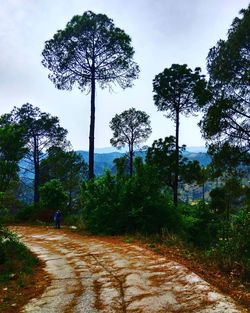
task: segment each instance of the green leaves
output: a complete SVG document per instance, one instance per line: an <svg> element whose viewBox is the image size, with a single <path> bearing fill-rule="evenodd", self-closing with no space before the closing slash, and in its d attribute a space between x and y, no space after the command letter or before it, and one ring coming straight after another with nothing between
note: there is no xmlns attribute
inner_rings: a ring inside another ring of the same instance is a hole
<svg viewBox="0 0 250 313"><path fill-rule="evenodd" d="M34 171L34 201L39 202L39 195L38 191L39 187L40 161L46 150L55 145L60 147L67 145L66 138L67 131L59 125L59 119L45 112L41 112L38 107L33 107L31 104L27 103L18 108L15 106L11 113L2 117L2 121L9 124L13 128L20 128L23 135L22 143L26 149L25 159L26 169L30 172ZM19 152L23 155L21 150L16 147ZM17 141L13 140L12 145Z"/></svg>
<svg viewBox="0 0 250 313"><path fill-rule="evenodd" d="M87 229L94 233L107 234L119 234L140 232L147 233L159 232L161 228L167 226L169 230L175 229L179 221L176 213L173 209L173 205L167 194L163 192L158 179L151 168L138 161L136 168L136 173L131 177L120 177L122 176L113 177L108 171L103 177L89 181L83 185L82 194L83 216L84 216Z"/></svg>
<svg viewBox="0 0 250 313"><path fill-rule="evenodd" d="M138 145L148 139L152 131L150 124L149 116L143 111L137 110L134 108L129 109L124 111L120 114L116 114L114 118L110 121L110 127L113 132L113 137L110 141L113 146L118 147L122 147L126 145L132 146Z"/></svg>
<svg viewBox="0 0 250 313"><path fill-rule="evenodd" d="M87 176L87 165L81 157L80 155L73 151L65 151L58 147L51 147L48 151L47 157L41 161L41 168L40 179L42 183L47 182L52 179L59 179L64 189L67 193L69 197L68 205L68 209L71 210L76 207L78 201L80 189L80 185Z"/></svg>
<svg viewBox="0 0 250 313"><path fill-rule="evenodd" d="M153 142L152 146L148 148L146 156L146 163L154 168L155 175L159 175L160 180L163 186L167 186L173 189L174 187L174 183L176 167L176 141L174 136L170 136L163 139L161 138ZM179 148L179 157L180 173L179 180L184 179L186 181L190 180L191 181L195 180L196 176L196 172L200 169L199 164L197 161L185 164L186 159L182 157L182 153L185 149L185 145Z"/></svg>
<svg viewBox="0 0 250 313"><path fill-rule="evenodd" d="M53 179L43 185L40 189L41 199L41 207L52 211L60 209L64 209L66 202L68 198L66 194L60 181L56 179Z"/></svg>
<svg viewBox="0 0 250 313"><path fill-rule="evenodd" d="M241 17L235 18L229 30L227 40L219 40L217 44L209 52L207 59L207 65L210 78L210 85L212 93L212 97L209 103L205 108L205 115L200 124L205 138L209 141L214 143L222 141L224 142L229 141L232 145L244 147L250 150L250 93L250 24L250 6L245 10L240 11Z"/></svg>
<svg viewBox="0 0 250 313"><path fill-rule="evenodd" d="M53 39L46 41L44 50L42 51L43 59L42 64L51 71L49 77L57 88L70 90L76 84L82 91L89 88L93 75L102 88L108 86L110 87L112 83L116 83L123 88L131 86L133 79L138 78L139 67L133 60L134 51L131 45L131 39L124 31L116 27L111 19L103 14L96 14L90 11L86 11L82 16L78 15L73 17L64 30L60 30L54 35Z"/></svg>
<svg viewBox="0 0 250 313"><path fill-rule="evenodd" d="M12 181L18 181L18 175L17 175L19 167L18 168L18 163L23 156L24 156L27 151L25 148L24 131L22 127L18 125L12 125L6 120L2 117L0 120L1 127L0 130L0 191L6 191L10 186Z"/></svg>
<svg viewBox="0 0 250 313"><path fill-rule="evenodd" d="M17 162L23 157L26 152L26 150L24 147L25 143L24 138L24 128L18 125L6 124L0 128L0 158L5 160L8 161L12 161Z"/></svg>
<svg viewBox="0 0 250 313"><path fill-rule="evenodd" d="M182 65L176 64L172 64L171 68L166 68L163 72L155 76L153 83L154 100L155 104L160 111L167 111L166 116L176 121L176 112L186 115L193 114L199 110L199 106L197 104L201 98L205 90L206 84L204 76L200 75L201 68L196 68L193 72L186 64Z"/></svg>
<svg viewBox="0 0 250 313"><path fill-rule="evenodd" d="M35 145L36 145L38 152L40 153L45 150L54 145L61 145L65 144L65 139L67 131L59 125L59 121L58 117L52 116L49 113L41 112L39 108L35 107L28 103L27 103L18 108L15 106L10 115L11 117L11 123L19 125L24 129L25 135L26 144L30 151L33 150Z"/></svg>
<svg viewBox="0 0 250 313"><path fill-rule="evenodd" d="M133 170L133 157L134 147L138 147L140 143L146 141L149 137L152 131L150 124L150 120L148 115L143 111L136 110L134 107L130 109L125 111L120 114L116 114L114 118L110 121L110 127L113 132L113 137L110 141L111 145L120 148L128 145L129 149L130 167L130 173L132 176Z"/></svg>
<svg viewBox="0 0 250 313"><path fill-rule="evenodd" d="M159 111L165 111L165 117L172 119L175 124L175 158L174 189L174 200L176 207L178 200L179 154L179 138L180 116L181 114L185 116L194 115L204 104L207 100L209 94L207 90L207 84L203 75L200 75L201 69L199 68L195 68L194 72L185 64L181 65L177 64L172 64L171 68L166 68L163 72L157 75L153 81L154 102Z"/></svg>
<svg viewBox="0 0 250 313"><path fill-rule="evenodd" d="M249 58L250 48L250 5L248 8L240 12L242 18L236 17L234 20L228 32L228 36L227 40L222 40L218 41L217 45L211 49L208 55L208 69L212 79L226 82L231 83L235 86L239 84L249 84L250 80L249 72L250 62Z"/></svg>
<svg viewBox="0 0 250 313"><path fill-rule="evenodd" d="M239 147L231 146L228 142L221 144L216 144L210 145L208 152L212 157L212 161L211 166L215 174L220 175L226 177L232 177L230 176L239 177L243 177L245 172L247 172L247 167L250 163L250 158L249 153L243 149Z"/></svg>
<svg viewBox="0 0 250 313"><path fill-rule="evenodd" d="M131 87L134 79L138 78L139 71L139 67L133 60L134 51L131 45L131 39L124 31L114 25L113 21L104 14L96 14L91 11L87 11L82 16L78 15L73 17L64 30L60 30L55 34L53 38L45 43L45 47L42 53L43 57L42 64L50 70L49 77L58 89L65 89L70 90L76 85L82 91L91 91L91 113L90 124L89 147L89 179L94 178L94 141L95 119L95 103L96 81L101 88L109 87L111 90L113 84L118 85L123 88Z"/></svg>

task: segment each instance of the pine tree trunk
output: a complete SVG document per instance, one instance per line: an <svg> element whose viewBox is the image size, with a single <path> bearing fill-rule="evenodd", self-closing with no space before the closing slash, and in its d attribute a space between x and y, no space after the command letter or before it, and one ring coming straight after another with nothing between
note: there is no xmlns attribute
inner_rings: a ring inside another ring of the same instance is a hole
<svg viewBox="0 0 250 313"><path fill-rule="evenodd" d="M34 165L34 205L37 205L39 202L39 193L40 175L39 159L39 155L38 146L37 139L38 138L34 137L34 149L33 153Z"/></svg>
<svg viewBox="0 0 250 313"><path fill-rule="evenodd" d="M134 175L133 174L133 147L130 147L129 150L129 154L130 168L130 176Z"/></svg>
<svg viewBox="0 0 250 313"><path fill-rule="evenodd" d="M178 204L178 186L179 168L179 112L177 109L176 114L176 139L175 163L175 167L174 190L174 204L176 208Z"/></svg>
<svg viewBox="0 0 250 313"><path fill-rule="evenodd" d="M90 123L89 142L89 169L88 178L90 179L94 178L94 140L95 120L95 74L93 71L92 75L91 84L91 106Z"/></svg>
<svg viewBox="0 0 250 313"><path fill-rule="evenodd" d="M70 213L72 210L72 190L70 190L69 193L69 199L68 206Z"/></svg>

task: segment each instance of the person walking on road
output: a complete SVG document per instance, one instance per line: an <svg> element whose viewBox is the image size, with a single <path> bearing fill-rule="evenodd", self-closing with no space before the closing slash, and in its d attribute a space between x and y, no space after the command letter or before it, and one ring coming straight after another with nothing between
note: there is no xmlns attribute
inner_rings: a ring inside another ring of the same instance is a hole
<svg viewBox="0 0 250 313"><path fill-rule="evenodd" d="M54 218L55 228L60 229L61 225L60 226L61 222L61 219L62 215L60 210L57 210L54 215Z"/></svg>

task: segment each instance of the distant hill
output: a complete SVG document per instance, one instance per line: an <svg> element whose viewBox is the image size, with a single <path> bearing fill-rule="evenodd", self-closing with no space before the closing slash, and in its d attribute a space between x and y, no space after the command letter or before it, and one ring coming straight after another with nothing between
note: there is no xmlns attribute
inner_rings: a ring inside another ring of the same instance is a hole
<svg viewBox="0 0 250 313"><path fill-rule="evenodd" d="M95 161L95 174L98 176L102 175L105 170L108 169L112 171L114 170L114 162L113 164L114 159L119 158L125 155L125 153L119 152L111 152L107 153L95 153L94 157ZM211 162L211 158L210 157L207 153L203 152L197 152L185 151L183 155L185 157L192 161L196 160L199 161L202 166L206 166ZM84 160L84 161L88 163L88 151L84 151L80 150L79 151L75 151L80 155L81 155ZM136 156L141 156L144 160L146 152L147 151L136 151ZM199 147L194 147L197 148Z"/></svg>
<svg viewBox="0 0 250 313"><path fill-rule="evenodd" d="M114 162L113 164L114 159L119 158L125 155L125 152L112 151L114 152L95 153L94 157L95 161L95 174L98 176L102 175L106 169L110 169L113 173L115 170ZM207 166L211 161L210 156L205 152L193 152L204 147L195 147L190 149L191 151L184 151L183 156L187 158L191 161L198 160L202 166ZM20 166L21 168L19 174L22 177L32 180L34 176L31 172L23 170L27 164L24 160L20 160ZM88 151L77 150L77 153L83 158L86 163L88 163ZM141 156L144 160L147 151L135 151L136 156ZM108 151L113 148L102 148L101 151Z"/></svg>
<svg viewBox="0 0 250 313"><path fill-rule="evenodd" d="M207 152L207 148L204 146L188 146L187 148L186 146L186 151L190 152L201 153L199 152L205 153Z"/></svg>
<svg viewBox="0 0 250 313"><path fill-rule="evenodd" d="M112 151L108 153L95 153L94 157L95 159L95 167L94 171L96 176L101 176L105 170L109 169L113 173L115 173L115 166L113 162L115 158L119 158L125 155L125 153ZM25 159L20 161L19 166L20 164L20 169L19 174L21 179L24 183L19 191L19 195L20 199L24 200L28 203L31 203L33 198L32 190L33 186L33 182L34 174L28 171L23 170L27 165ZM207 166L211 161L211 159L207 153L201 152L197 152L185 151L183 156L187 158L191 161L195 160L199 161L202 166ZM88 164L88 151L84 151L78 150L80 151L76 151ZM136 156L141 156L144 160L147 151L136 151ZM108 151L103 148L102 151Z"/></svg>
<svg viewBox="0 0 250 313"><path fill-rule="evenodd" d="M195 152L185 151L183 154L184 157L189 158L187 159L191 161L198 160L201 166L206 166L211 162L211 158L207 153L201 152Z"/></svg>
<svg viewBox="0 0 250 313"><path fill-rule="evenodd" d="M127 150L128 152L128 147L123 147L120 149L118 149L114 147L104 147L102 148L95 148L95 153L99 154L103 154L115 152L122 153L126 153ZM207 148L204 146L189 146L185 148L187 149L186 150L190 152L194 152L197 153L201 152L205 153L207 152Z"/></svg>
<svg viewBox="0 0 250 313"><path fill-rule="evenodd" d="M94 171L97 176L101 176L104 172L107 169L112 170L112 169L114 166L113 161L114 159L122 157L124 155L123 153L115 152L111 152L109 153L95 153L94 156L95 163L94 164ZM78 150L80 151L76 151L84 160L84 161L88 163L89 158L88 151L84 151Z"/></svg>

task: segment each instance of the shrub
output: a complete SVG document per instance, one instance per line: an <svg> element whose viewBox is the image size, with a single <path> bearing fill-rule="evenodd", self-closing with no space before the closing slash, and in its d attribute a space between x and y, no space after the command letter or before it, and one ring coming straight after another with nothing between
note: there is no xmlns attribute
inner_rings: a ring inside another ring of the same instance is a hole
<svg viewBox="0 0 250 313"><path fill-rule="evenodd" d="M31 273L34 265L38 264L38 258L32 255L28 249L26 248L24 244L20 242L16 235L11 232L6 228L0 225L0 263L2 266L2 270L0 276L0 283L4 283L11 279L11 273L17 275L18 282L23 282L22 277L26 277L24 276Z"/></svg>
<svg viewBox="0 0 250 313"><path fill-rule="evenodd" d="M32 220L37 210L37 208L33 205L27 205L22 208L19 209L16 214L16 219L19 221L28 221Z"/></svg>
<svg viewBox="0 0 250 313"><path fill-rule="evenodd" d="M0 223L4 224L13 223L15 220L15 216L16 212L24 205L20 201L15 198L15 193L9 190L5 192L0 192Z"/></svg>
<svg viewBox="0 0 250 313"><path fill-rule="evenodd" d="M53 179L43 185L40 189L40 203L39 210L36 214L36 218L40 219L44 221L50 221L53 215L54 211L59 210L57 209L63 210L65 209L67 200L68 198L66 193L63 189L63 187L60 181L56 179Z"/></svg>
<svg viewBox="0 0 250 313"><path fill-rule="evenodd" d="M111 175L108 171L104 176L94 181L92 180L84 184L82 190L82 202L84 207L83 212L86 224L87 229L95 233L103 233L112 234L121 233L125 231L124 226L125 221L121 214L127 215L121 209L123 204L119 202L122 190L119 191L120 184L116 184L115 178L111 176Z"/></svg>
<svg viewBox="0 0 250 313"><path fill-rule="evenodd" d="M78 213L74 213L76 214L69 214L64 217L64 224L68 225L69 226L74 226L79 230L84 230L86 227L83 218L82 214Z"/></svg>
<svg viewBox="0 0 250 313"><path fill-rule="evenodd" d="M161 228L166 227L171 231L177 228L179 218L168 193L163 191L159 180L151 168L141 163L136 164L136 174L131 177L125 177L120 175L112 176L109 171L102 177L94 181L90 181L84 184L82 188L82 195L83 213L85 220L87 229L95 233L116 234L135 232L152 233L161 231Z"/></svg>
<svg viewBox="0 0 250 313"><path fill-rule="evenodd" d="M194 205L182 204L179 208L182 213L183 232L187 239L197 246L204 248L208 247L215 243L218 238L218 234L220 227L220 223L216 219L216 217L209 207L204 201L200 201L198 204Z"/></svg>

